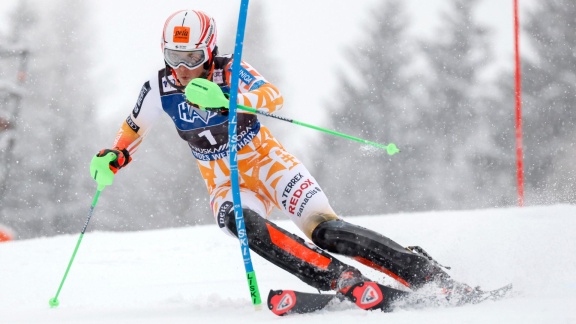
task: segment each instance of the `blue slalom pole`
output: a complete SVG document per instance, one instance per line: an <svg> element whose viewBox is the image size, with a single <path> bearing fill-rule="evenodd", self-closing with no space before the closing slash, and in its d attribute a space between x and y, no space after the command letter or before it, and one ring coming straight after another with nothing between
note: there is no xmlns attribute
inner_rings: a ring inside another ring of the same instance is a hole
<svg viewBox="0 0 576 324"><path fill-rule="evenodd" d="M243 214L240 193L237 154L237 102L239 83L239 78L243 46L243 42L245 30L249 0L241 0L240 10L236 38L232 68L229 113L229 152L231 177L231 182L233 198L234 210L237 231L243 257L247 280L253 305L257 309L261 309L261 299L255 272L253 266L248 243L248 239Z"/></svg>

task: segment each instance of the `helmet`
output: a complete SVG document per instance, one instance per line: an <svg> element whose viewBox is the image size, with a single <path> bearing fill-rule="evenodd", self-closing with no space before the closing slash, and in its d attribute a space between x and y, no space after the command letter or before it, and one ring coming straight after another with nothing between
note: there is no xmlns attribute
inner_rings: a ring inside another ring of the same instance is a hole
<svg viewBox="0 0 576 324"><path fill-rule="evenodd" d="M173 14L166 20L162 36L161 45L163 51L166 64L174 69L183 65L190 69L195 68L203 64L206 70L212 63L214 57L217 53L216 38L217 34L216 25L214 19L203 12L192 10L182 10Z"/></svg>

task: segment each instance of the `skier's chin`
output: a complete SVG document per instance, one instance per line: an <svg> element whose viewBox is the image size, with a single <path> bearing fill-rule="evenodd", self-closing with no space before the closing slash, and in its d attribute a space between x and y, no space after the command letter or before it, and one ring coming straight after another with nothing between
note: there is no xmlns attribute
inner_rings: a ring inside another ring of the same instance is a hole
<svg viewBox="0 0 576 324"><path fill-rule="evenodd" d="M184 87L188 85L188 83L193 79L189 78L179 78L180 83L184 86Z"/></svg>

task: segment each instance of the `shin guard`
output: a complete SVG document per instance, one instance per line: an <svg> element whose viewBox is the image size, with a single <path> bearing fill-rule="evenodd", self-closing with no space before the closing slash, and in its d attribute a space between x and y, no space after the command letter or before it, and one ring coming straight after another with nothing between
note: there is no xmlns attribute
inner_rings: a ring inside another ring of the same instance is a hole
<svg viewBox="0 0 576 324"><path fill-rule="evenodd" d="M317 246L330 252L341 254L352 258L361 263L387 274L406 286L416 289L434 279L450 277L443 270L423 256L413 253L390 239L375 232L341 220L331 220L319 224L313 232L312 240Z"/></svg>
<svg viewBox="0 0 576 324"><path fill-rule="evenodd" d="M320 290L330 290L334 288L334 283L340 274L346 269L352 268L341 262L312 244L308 244L300 237L286 231L265 219L250 209L242 209L248 238L248 243L251 250L270 262L294 275L306 283ZM228 229L238 237L233 209L226 214L225 224Z"/></svg>

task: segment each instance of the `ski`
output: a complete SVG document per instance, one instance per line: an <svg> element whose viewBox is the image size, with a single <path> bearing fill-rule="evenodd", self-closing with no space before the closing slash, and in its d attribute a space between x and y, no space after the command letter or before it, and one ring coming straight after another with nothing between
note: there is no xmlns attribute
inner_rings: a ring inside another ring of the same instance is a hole
<svg viewBox="0 0 576 324"><path fill-rule="evenodd" d="M443 306L460 306L468 304L476 304L490 300L494 301L504 298L511 291L513 286L509 284L495 290L484 291L477 287L473 289L467 286L465 294L462 288L451 290L446 289L440 294L434 293L409 292L392 288L373 282L365 282L351 288L346 294L338 293L308 293L291 290L270 290L267 301L268 307L273 313L279 316L310 313L324 309L328 306L344 300L349 300L361 309L370 310L379 309L385 312L390 312L395 307L404 308L423 308Z"/></svg>
<svg viewBox="0 0 576 324"><path fill-rule="evenodd" d="M329 305L339 301L348 300L365 310L380 309L384 311L390 311L393 303L399 299L406 297L411 293L404 291L381 285L375 282L367 281L355 285L348 290L346 294L338 293L329 293L325 294L317 293L307 293L291 290L270 290L267 301L268 307L273 313L280 316L292 314L300 314L309 313L324 309Z"/></svg>

